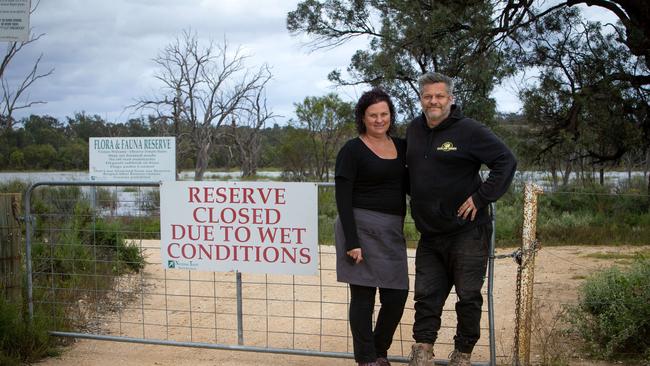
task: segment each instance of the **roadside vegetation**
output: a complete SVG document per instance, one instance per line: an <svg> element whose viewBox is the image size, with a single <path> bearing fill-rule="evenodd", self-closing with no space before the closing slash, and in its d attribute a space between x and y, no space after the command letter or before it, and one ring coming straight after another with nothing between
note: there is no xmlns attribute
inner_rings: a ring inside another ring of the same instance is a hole
<svg viewBox="0 0 650 366"><path fill-rule="evenodd" d="M32 214L35 219L32 240L32 258L34 318L29 320L25 304L10 303L0 295L0 365L16 365L37 360L56 353L60 340L49 336L47 331L53 329L63 330L83 328L95 316L95 312L108 308L112 299L108 297L121 276L140 272L145 263L139 247L127 238L128 233L120 220L99 213L105 209L99 206L94 210L90 207L87 193L76 187L46 189L36 189L32 197ZM19 181L0 186L0 192L24 192L27 186ZM129 223L136 230L141 229L143 223Z"/></svg>
<svg viewBox="0 0 650 366"><path fill-rule="evenodd" d="M650 289L650 257L641 253L629 267L614 267L597 272L586 279L580 290L578 305L568 308L567 317L570 326L570 332L578 336L586 353L592 357L599 359L624 361L630 364L650 365Z"/></svg>

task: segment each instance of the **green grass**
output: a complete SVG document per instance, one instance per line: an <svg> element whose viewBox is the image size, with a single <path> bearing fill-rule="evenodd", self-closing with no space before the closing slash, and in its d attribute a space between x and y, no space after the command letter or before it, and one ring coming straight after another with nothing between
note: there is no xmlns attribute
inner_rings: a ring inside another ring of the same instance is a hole
<svg viewBox="0 0 650 366"><path fill-rule="evenodd" d="M574 186L564 188L562 192L554 193L546 193L538 196L537 238L544 246L577 245L650 245L650 214L647 196L639 195L637 188L626 185L622 187L609 187L591 186L586 188ZM496 247L514 247L521 246L523 218L523 193L512 189L496 203ZM319 243L328 244L333 242L333 225L336 214L336 208L333 187L324 187L319 189ZM404 229L405 236L409 247L416 247L419 236L409 212L407 213ZM609 194L612 190L623 194Z"/></svg>
<svg viewBox="0 0 650 366"><path fill-rule="evenodd" d="M32 198L31 211L35 218L35 225L32 240L34 318L32 322L26 321L23 304L10 304L0 297L0 365L17 365L34 362L56 352L55 340L48 336L48 331L73 329L76 325L86 320L75 314L74 306L82 299L89 304L106 302L106 296L114 287L114 281L122 274L137 272L144 267L144 259L138 246L128 240L124 224L117 218L103 217L90 207L88 199L77 186L58 188L40 188L34 191ZM0 192L25 192L27 185L18 181L0 187ZM150 221L131 222L141 231L143 227L155 226L156 237L159 231L158 217ZM111 196L111 190L99 190L99 196ZM93 309L98 307L88 306Z"/></svg>
<svg viewBox="0 0 650 366"><path fill-rule="evenodd" d="M585 187L573 186L565 187L559 192L554 193L550 192L538 196L537 237L544 245L650 245L650 224L649 197L638 194L640 188L626 184L620 187L602 187L597 185ZM496 234L497 246L507 247L520 245L521 241L523 216L523 193L511 190L496 203L496 219L497 229ZM609 194L616 191L622 194Z"/></svg>
<svg viewBox="0 0 650 366"><path fill-rule="evenodd" d="M22 308L17 304L9 303L5 298L0 295L0 365L4 365L9 366L35 362L42 358L57 355L58 351L57 347L56 340L49 336L48 330L53 328L52 320L48 317L44 317L37 315L31 323L24 317Z"/></svg>

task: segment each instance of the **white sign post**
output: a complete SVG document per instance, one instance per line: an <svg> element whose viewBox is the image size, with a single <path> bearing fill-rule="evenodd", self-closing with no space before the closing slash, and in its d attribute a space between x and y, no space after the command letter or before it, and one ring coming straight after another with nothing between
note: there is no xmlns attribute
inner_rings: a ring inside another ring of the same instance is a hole
<svg viewBox="0 0 650 366"><path fill-rule="evenodd" d="M124 137L116 138L100 137L89 139L89 172L90 180L99 181L150 181L154 182L163 181L174 181L176 177L176 149L174 137Z"/></svg>
<svg viewBox="0 0 650 366"><path fill-rule="evenodd" d="M160 192L161 257L164 268L206 271L229 271L312 275L317 273L318 247L317 185L313 183L243 182L162 182Z"/></svg>
<svg viewBox="0 0 650 366"><path fill-rule="evenodd" d="M27 42L29 39L29 26L30 4L30 0L0 0L0 41L13 42Z"/></svg>

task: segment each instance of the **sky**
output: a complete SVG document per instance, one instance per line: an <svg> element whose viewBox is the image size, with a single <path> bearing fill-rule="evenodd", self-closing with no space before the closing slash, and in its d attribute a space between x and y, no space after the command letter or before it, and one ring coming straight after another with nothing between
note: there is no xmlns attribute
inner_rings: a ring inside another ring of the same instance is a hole
<svg viewBox="0 0 650 366"><path fill-rule="evenodd" d="M165 46L169 44L185 30L195 31L201 40L221 42L225 39L231 47L239 47L250 56L247 65L256 68L265 63L270 66L273 77L267 88L268 104L276 114L282 116L276 121L281 124L293 117L294 103L301 102L306 96L318 96L337 91L343 100L355 102L365 87L338 89L326 79L329 72L335 69L345 70L355 50L366 48L365 40L360 39L333 49L311 51L304 36L291 36L286 28L286 14L295 9L299 0L122 0L100 1L74 0L41 0L36 12L29 18L33 34L44 34L39 40L25 47L12 62L7 73L11 81L24 76L38 56L42 55L39 70L44 73L53 68L53 74L36 82L29 90L28 100L48 102L18 111L15 115L18 119L32 114L52 116L62 121L78 112L99 116L110 122L122 122L142 116L142 112L126 107L135 103L138 98L159 95L160 85L154 77L157 67L153 60ZM516 112L522 107L517 97L517 78L505 81L493 94L497 101L497 109L502 112ZM587 17L596 20L612 20L611 14L600 8L585 8Z"/></svg>

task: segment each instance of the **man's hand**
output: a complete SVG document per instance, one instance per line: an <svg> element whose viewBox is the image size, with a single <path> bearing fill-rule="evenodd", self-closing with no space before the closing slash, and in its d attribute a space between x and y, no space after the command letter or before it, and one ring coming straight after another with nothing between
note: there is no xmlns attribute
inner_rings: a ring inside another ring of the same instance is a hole
<svg viewBox="0 0 650 366"><path fill-rule="evenodd" d="M457 216L461 216L463 219L467 220L469 216L471 221L473 221L478 211L478 210L474 204L471 195L459 208L457 212Z"/></svg>
<svg viewBox="0 0 650 366"><path fill-rule="evenodd" d="M347 255L351 257L355 262L355 264L357 264L363 261L362 251L361 248L357 248L347 251Z"/></svg>

